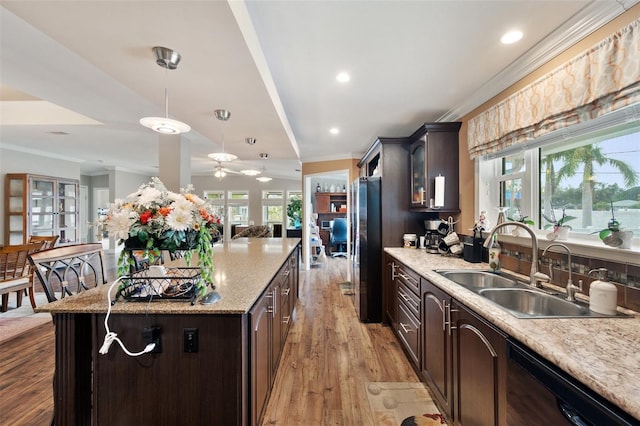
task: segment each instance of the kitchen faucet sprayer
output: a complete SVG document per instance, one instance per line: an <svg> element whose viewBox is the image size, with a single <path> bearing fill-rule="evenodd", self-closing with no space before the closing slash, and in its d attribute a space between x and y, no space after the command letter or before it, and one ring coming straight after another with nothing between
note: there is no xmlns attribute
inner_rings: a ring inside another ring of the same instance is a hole
<svg viewBox="0 0 640 426"><path fill-rule="evenodd" d="M575 292L583 290L582 280L580 280L578 286L573 285L572 278L572 254L568 246L564 244L558 243L550 243L545 249L541 255L544 256L549 248L556 246L562 248L567 252L568 258L568 280L566 286L566 300L571 302L575 301ZM549 269L550 271L550 275L552 278L552 268L550 263Z"/></svg>
<svg viewBox="0 0 640 426"><path fill-rule="evenodd" d="M499 229L509 226L514 226L522 228L529 233L532 243L532 257L531 268L529 276L530 280L529 284L533 287L538 287L538 282L540 281L549 282L549 276L538 271L538 241L536 235L530 227L523 223L512 221L507 221L496 225L490 230L489 235L485 240L483 246L487 249L493 237Z"/></svg>

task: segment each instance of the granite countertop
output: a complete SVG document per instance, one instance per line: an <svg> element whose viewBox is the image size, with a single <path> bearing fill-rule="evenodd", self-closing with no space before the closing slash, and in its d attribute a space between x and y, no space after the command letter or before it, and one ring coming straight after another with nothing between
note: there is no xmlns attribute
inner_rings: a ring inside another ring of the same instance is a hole
<svg viewBox="0 0 640 426"><path fill-rule="evenodd" d="M112 308L112 313L119 314L244 314L250 309L301 240L297 238L240 238L214 246L214 284L222 299L212 304L206 305L199 303L192 305L187 301L154 301L150 303L140 302L118 301ZM37 308L36 312L67 313L106 313L108 308L107 295L112 283L107 284L69 298L63 299ZM112 299L117 290L116 285L111 292Z"/></svg>
<svg viewBox="0 0 640 426"><path fill-rule="evenodd" d="M640 420L640 315L628 318L518 319L477 294L458 285L433 271L439 269L489 269L486 263L469 263L462 259L426 253L422 250L399 248L385 248L385 251L488 320L507 334L515 338L605 398L636 418Z"/></svg>

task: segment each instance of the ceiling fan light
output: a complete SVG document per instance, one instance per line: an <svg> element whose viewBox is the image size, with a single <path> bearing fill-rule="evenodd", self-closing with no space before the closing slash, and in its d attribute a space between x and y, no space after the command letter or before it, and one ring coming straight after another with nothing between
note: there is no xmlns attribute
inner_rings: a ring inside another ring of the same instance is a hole
<svg viewBox="0 0 640 426"><path fill-rule="evenodd" d="M221 169L217 169L214 174L215 177L220 179L226 176L226 172L225 171Z"/></svg>
<svg viewBox="0 0 640 426"><path fill-rule="evenodd" d="M146 117L139 120L140 124L155 131L159 133L166 134L177 134L189 132L192 128L190 126L182 122L175 120L167 118L161 117Z"/></svg>
<svg viewBox="0 0 640 426"><path fill-rule="evenodd" d="M228 162L236 160L238 157L235 155L229 153L223 152L220 152L216 153L212 153L208 154L208 157L215 161L222 162Z"/></svg>
<svg viewBox="0 0 640 426"><path fill-rule="evenodd" d="M261 177L257 177L256 180L257 180L264 183L264 182L268 182L272 180L272 178L270 177L263 176Z"/></svg>
<svg viewBox="0 0 640 426"><path fill-rule="evenodd" d="M262 171L252 169L249 169L245 170L241 170L241 172L243 175L252 176L256 176L260 174L261 172Z"/></svg>

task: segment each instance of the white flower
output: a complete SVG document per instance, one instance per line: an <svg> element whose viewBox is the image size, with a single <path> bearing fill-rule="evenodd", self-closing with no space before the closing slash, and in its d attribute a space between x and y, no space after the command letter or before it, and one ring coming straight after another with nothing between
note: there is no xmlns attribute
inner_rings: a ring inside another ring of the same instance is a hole
<svg viewBox="0 0 640 426"><path fill-rule="evenodd" d="M193 216L190 210L180 209L174 209L166 218L166 222L169 227L173 230L180 231L184 231L189 230L193 223Z"/></svg>
<svg viewBox="0 0 640 426"><path fill-rule="evenodd" d="M138 199L136 203L146 208L148 208L162 198L162 193L157 189L153 187L145 187L140 193Z"/></svg>
<svg viewBox="0 0 640 426"><path fill-rule="evenodd" d="M186 214L192 214L193 210L194 210L194 206L192 203L182 196L181 196L175 200L171 205L174 211L180 211Z"/></svg>
<svg viewBox="0 0 640 426"><path fill-rule="evenodd" d="M116 239L129 239L129 229L134 224L138 217L136 213L129 209L125 208L121 210L112 212L107 224L108 234Z"/></svg>

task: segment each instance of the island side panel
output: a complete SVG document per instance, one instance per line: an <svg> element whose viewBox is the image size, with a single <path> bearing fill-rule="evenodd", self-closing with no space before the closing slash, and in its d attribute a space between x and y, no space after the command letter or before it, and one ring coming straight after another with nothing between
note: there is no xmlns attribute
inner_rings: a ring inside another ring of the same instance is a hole
<svg viewBox="0 0 640 426"><path fill-rule="evenodd" d="M55 327L55 369L53 385L54 389L54 423L58 425L72 425L91 424L91 409L92 405L91 396L92 335L91 316L87 314L54 314L53 319Z"/></svg>
<svg viewBox="0 0 640 426"><path fill-rule="evenodd" d="M247 353L247 337L246 315L112 315L109 320L109 326L125 343L131 352L142 350L146 346L142 337L142 329L153 326L160 327L162 352L143 355L135 358L128 356L114 343L107 355L96 355L94 370L94 387L95 399L94 424L152 424L156 425L201 424L247 425L247 402L248 384L246 363ZM184 329L198 329L198 352L190 353L184 351ZM96 318L98 347L102 343L105 333L103 323L105 315L99 314Z"/></svg>

